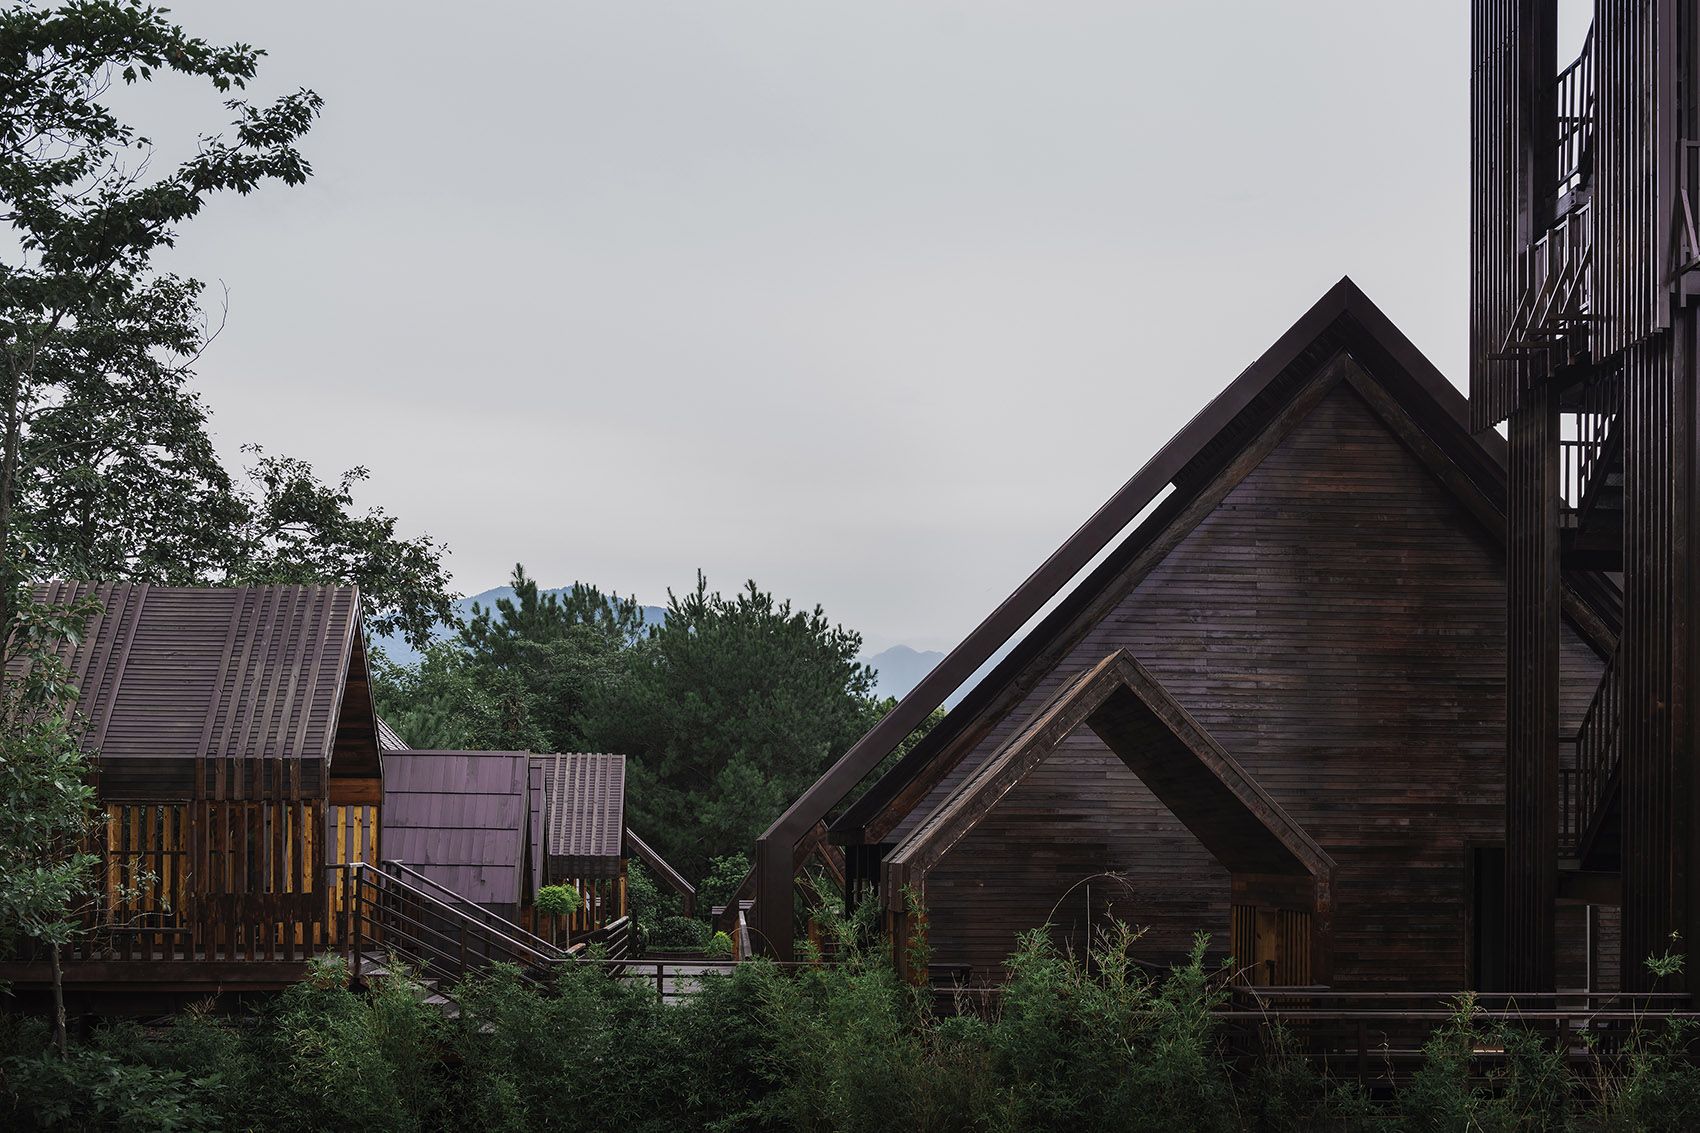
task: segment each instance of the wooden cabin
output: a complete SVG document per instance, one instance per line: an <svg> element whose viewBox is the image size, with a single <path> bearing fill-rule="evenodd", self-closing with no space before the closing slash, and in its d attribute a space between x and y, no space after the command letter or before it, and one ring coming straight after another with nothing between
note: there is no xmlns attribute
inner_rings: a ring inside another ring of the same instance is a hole
<svg viewBox="0 0 1700 1133"><path fill-rule="evenodd" d="M583 753L537 755L526 752L425 751L412 749L379 720L386 777L383 811L387 860L397 862L490 913L555 940L573 939L601 930L626 915L626 856L634 852L689 902L695 891L670 865L625 827L625 756ZM533 906L537 890L554 884L576 888L583 903L576 914L540 921Z"/></svg>
<svg viewBox="0 0 1700 1133"><path fill-rule="evenodd" d="M343 863L377 860L384 849L380 811L383 788L357 590L349 587L283 586L219 589L53 582L37 593L51 603L95 597L102 606L67 659L81 693L77 711L89 721L84 746L97 754L98 799L105 812L98 894L85 919L89 930L66 956L65 982L71 1002L90 1007L121 1000L128 1010L152 996L164 1008L177 997L283 986L305 975L307 958L337 945ZM47 982L46 961L27 957L0 966L0 977L27 992Z"/></svg>
<svg viewBox="0 0 1700 1133"><path fill-rule="evenodd" d="M1508 572L1506 909L1513 989L1539 991L1563 982L1563 900L1580 878L1621 913L1623 988L1645 991L1655 979L1643 962L1675 945L1686 954L1686 974L1661 981L1661 990L1691 989L1700 961L1700 775L1696 727L1700 701L1694 548L1700 535L1700 430L1696 411L1700 366L1700 182L1694 162L1700 135L1700 45L1693 5L1669 0L1597 0L1586 40L1560 57L1556 0L1476 0L1472 3L1470 384L1473 430L1503 428L1509 440ZM1581 730L1574 730L1560 696L1566 586L1579 572L1608 571L1622 579L1622 618Z"/></svg>
<svg viewBox="0 0 1700 1133"><path fill-rule="evenodd" d="M578 889L583 902L581 909L555 928L575 936L600 929L626 915L625 755L593 753L565 753L531 757L532 791L532 819L538 852L534 860L536 886L565 885Z"/></svg>
<svg viewBox="0 0 1700 1133"><path fill-rule="evenodd" d="M397 861L499 917L517 923L534 896L533 876L528 864L534 856L535 837L531 820L531 756L525 752L384 750L385 786L383 802L386 860Z"/></svg>
<svg viewBox="0 0 1700 1133"><path fill-rule="evenodd" d="M794 858L848 791L965 679L1004 652L925 739L850 805L825 833L845 850L852 896L883 901L898 945L924 930L934 963L995 980L1020 931L1049 923L1077 952L1110 915L1147 928L1136 955L1159 965L1180 958L1197 930L1210 932L1246 982L1395 990L1494 987L1504 981L1501 894L1505 848L1506 584L1504 444L1472 436L1467 403L1350 281L1342 281L1184 429L779 820L758 844L752 936L780 954L792 937L790 893ZM1555 688L1561 722L1575 735L1611 652L1618 594L1608 578L1578 574L1564 585ZM1561 910L1565 986L1582 986L1615 967L1585 902ZM917 924L909 893L921 898L928 923Z"/></svg>

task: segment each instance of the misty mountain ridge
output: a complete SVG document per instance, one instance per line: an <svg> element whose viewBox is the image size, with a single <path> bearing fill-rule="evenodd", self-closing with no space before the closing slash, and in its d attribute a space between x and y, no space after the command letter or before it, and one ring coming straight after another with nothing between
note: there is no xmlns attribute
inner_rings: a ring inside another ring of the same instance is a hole
<svg viewBox="0 0 1700 1133"><path fill-rule="evenodd" d="M455 615L464 621L469 621L474 617L472 607L476 603L480 608L490 610L494 618L501 618L496 606L497 599L517 600L517 595L512 586L501 586L477 594L458 599L452 604ZM420 653L409 644L400 633L372 637L371 644L381 649L392 663L407 666L415 665L420 659ZM657 606L641 606L640 611L645 624L658 624L666 619L666 608ZM571 587L562 587L538 592L542 594L564 595L570 591ZM433 639L440 640L452 636L454 631L440 628Z"/></svg>
<svg viewBox="0 0 1700 1133"><path fill-rule="evenodd" d="M936 651L917 651L900 643L870 657L861 657L862 662L877 670L874 692L879 697L904 697L945 655ZM517 596L512 586L502 586L456 600L453 605L457 617L470 621L473 603L499 617L496 607L497 599L515 600ZM372 645L381 649L391 662L407 667L420 661L420 654L399 634L372 637ZM659 624L666 619L666 607L645 605L640 607L645 624ZM569 591L571 587L560 587L539 593L560 595ZM437 640L450 636L452 631L440 630Z"/></svg>

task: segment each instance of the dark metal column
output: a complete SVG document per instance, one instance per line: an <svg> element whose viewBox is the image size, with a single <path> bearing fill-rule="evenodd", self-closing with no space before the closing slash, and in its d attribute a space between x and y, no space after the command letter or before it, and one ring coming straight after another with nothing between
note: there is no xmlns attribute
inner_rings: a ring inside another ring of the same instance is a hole
<svg viewBox="0 0 1700 1133"><path fill-rule="evenodd" d="M1621 765L1623 902L1622 977L1625 990L1645 990L1655 982L1647 958L1694 947L1690 901L1692 756L1687 736L1689 607L1688 522L1691 507L1691 353L1685 340L1692 331L1690 315L1671 332L1639 343L1626 352L1624 389L1625 461L1623 687L1623 752ZM1677 989L1681 981L1661 981L1661 990Z"/></svg>
<svg viewBox="0 0 1700 1133"><path fill-rule="evenodd" d="M1556 979L1555 917L1558 851L1558 671L1560 616L1559 480L1558 411L1552 385L1543 382L1523 395L1522 404L1509 418L1509 466L1507 506L1507 647L1506 973L1510 991L1553 991Z"/></svg>

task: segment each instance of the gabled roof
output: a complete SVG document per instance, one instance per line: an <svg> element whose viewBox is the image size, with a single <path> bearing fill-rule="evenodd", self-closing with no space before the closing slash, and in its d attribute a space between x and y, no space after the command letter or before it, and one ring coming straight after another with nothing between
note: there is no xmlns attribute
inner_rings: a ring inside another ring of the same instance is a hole
<svg viewBox="0 0 1700 1133"><path fill-rule="evenodd" d="M906 836L884 860L897 880L886 888L887 903L901 912L904 886L915 884L1001 800L1082 724L1094 729L1104 741L1230 872L1314 877L1326 883L1336 866L1331 858L1133 656L1119 649L1066 682L995 752L977 767Z"/></svg>
<svg viewBox="0 0 1700 1133"><path fill-rule="evenodd" d="M1089 611L1132 563L1185 516L1195 501L1286 410L1300 392L1339 358L1350 358L1354 383L1431 470L1491 532L1502 533L1504 441L1495 434L1471 437L1466 401L1350 280L1344 278L1190 422L895 707L781 816L757 843L758 916L767 897L787 909L791 847L965 680L1013 640L1034 616L1075 582L1068 594L974 687L935 730L857 800L832 826L834 842L878 841L868 827L893 810L905 811L920 802L933 781L921 772L972 722L1007 698L1008 686ZM1598 648L1610 648L1612 588L1597 578L1567 578L1573 589L1565 610ZM1080 572L1149 506L1148 516L1079 582Z"/></svg>
<svg viewBox="0 0 1700 1133"><path fill-rule="evenodd" d="M399 860L468 900L485 905L517 905L521 898L526 821L528 810L528 752L384 751L383 839L386 858Z"/></svg>
<svg viewBox="0 0 1700 1133"><path fill-rule="evenodd" d="M118 583L53 582L38 588L38 596L55 605L93 596L104 608L90 619L82 643L64 651L80 689L79 711L90 720L85 746L99 750L104 764L127 760L264 759L330 760L345 688L360 642L359 594L354 587L270 586L243 588L174 588Z"/></svg>
<svg viewBox="0 0 1700 1133"><path fill-rule="evenodd" d="M376 717L376 732L379 749L383 752L402 751L412 750L408 744L380 717Z"/></svg>
<svg viewBox="0 0 1700 1133"><path fill-rule="evenodd" d="M544 873L549 882L571 877L605 876L616 871L623 854L624 825L625 755L612 754L570 753L532 756L532 766L540 771L542 803L541 822Z"/></svg>

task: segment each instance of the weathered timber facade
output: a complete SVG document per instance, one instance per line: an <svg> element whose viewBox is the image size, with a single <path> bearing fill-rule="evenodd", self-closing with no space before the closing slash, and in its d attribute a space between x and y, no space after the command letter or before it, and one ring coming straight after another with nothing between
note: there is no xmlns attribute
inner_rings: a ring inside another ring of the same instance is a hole
<svg viewBox="0 0 1700 1133"><path fill-rule="evenodd" d="M343 864L377 860L382 850L382 769L368 684L358 594L352 587L282 586L224 589L171 588L134 584L52 583L37 591L50 604L92 597L101 602L79 646L63 648L80 693L77 711L86 718L85 747L98 754L96 789L106 816L98 849L105 859L84 934L67 955L67 988L92 997L280 986L304 974L306 959L337 945ZM0 976L26 987L45 979L46 962L26 957L0 966Z"/></svg>
<svg viewBox="0 0 1700 1133"><path fill-rule="evenodd" d="M1349 282L1343 282L1223 394L1121 497L1122 527L1149 503L1153 510L967 693L939 727L847 810L830 832L847 849L853 895L879 894L903 939L906 888L924 898L934 962L996 979L1019 931L1050 922L1076 945L1109 914L1147 928L1140 955L1158 964L1178 958L1199 929L1211 932L1250 982L1421 989L1497 985L1504 972L1499 899L1505 841L1506 565L1503 446L1471 437L1466 403ZM1580 573L1561 582L1556 683L1563 727L1576 734L1611 651L1617 594L1608 580ZM1148 678L1144 712L1174 727L1113 723L1096 706L1064 716L1086 675L1107 664L1133 665ZM1590 913L1580 901L1563 906L1565 976L1572 987L1590 980ZM1005 606L988 621L1006 637L1022 627ZM921 685L923 714L946 693ZM1226 778L1197 770L1214 764L1236 769ZM1241 782L1231 805L1220 784Z"/></svg>
<svg viewBox="0 0 1700 1133"><path fill-rule="evenodd" d="M1700 28L1693 5L1672 0L1596 0L1591 31L1575 59L1556 59L1557 4L1550 0L1478 0L1473 4L1471 394L1475 429L1506 428L1514 483L1508 501L1507 921L1511 985L1518 990L1546 990L1562 979L1556 904L1579 879L1621 904L1621 977L1626 988L1646 989L1652 978L1642 962L1679 941L1691 974L1700 955L1700 777L1695 774L1695 572L1691 557L1696 528L1696 293L1700 291L1696 188L1700 183ZM1581 730L1569 731L1557 686L1561 577L1577 570L1607 571L1622 578L1622 629Z"/></svg>
<svg viewBox="0 0 1700 1133"><path fill-rule="evenodd" d="M386 859L400 862L463 898L507 920L518 921L522 904L529 904L535 890L530 862L536 854L531 819L529 753L404 750L384 750L385 782L383 813Z"/></svg>

